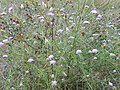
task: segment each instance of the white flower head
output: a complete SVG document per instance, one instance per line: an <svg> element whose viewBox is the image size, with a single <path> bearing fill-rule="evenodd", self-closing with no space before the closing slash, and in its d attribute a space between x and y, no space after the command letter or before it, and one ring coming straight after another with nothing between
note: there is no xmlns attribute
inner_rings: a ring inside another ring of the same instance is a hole
<svg viewBox="0 0 120 90"><path fill-rule="evenodd" d="M90 51L89 49L88 53L92 53L91 49Z"/></svg>
<svg viewBox="0 0 120 90"><path fill-rule="evenodd" d="M30 72L28 70L24 72L26 73L26 74Z"/></svg>
<svg viewBox="0 0 120 90"><path fill-rule="evenodd" d="M12 5L11 7L9 7L8 11L10 14L13 9Z"/></svg>
<svg viewBox="0 0 120 90"><path fill-rule="evenodd" d="M51 20L50 24L53 25L54 24Z"/></svg>
<svg viewBox="0 0 120 90"><path fill-rule="evenodd" d="M30 58L30 60L29 58L27 62L34 62L34 59Z"/></svg>
<svg viewBox="0 0 120 90"><path fill-rule="evenodd" d="M90 22L86 20L82 22L84 23L82 24L89 24Z"/></svg>
<svg viewBox="0 0 120 90"><path fill-rule="evenodd" d="M90 77L90 75L86 75L86 77Z"/></svg>
<svg viewBox="0 0 120 90"><path fill-rule="evenodd" d="M92 58L95 60L97 60L97 57Z"/></svg>
<svg viewBox="0 0 120 90"><path fill-rule="evenodd" d="M12 22L13 25L16 25L16 22Z"/></svg>
<svg viewBox="0 0 120 90"><path fill-rule="evenodd" d="M13 90L16 88L12 87L10 88Z"/></svg>
<svg viewBox="0 0 120 90"><path fill-rule="evenodd" d="M52 86L56 86L57 85L57 81L55 80L52 81Z"/></svg>
<svg viewBox="0 0 120 90"><path fill-rule="evenodd" d="M102 40L102 43L106 43L107 41L106 40Z"/></svg>
<svg viewBox="0 0 120 90"><path fill-rule="evenodd" d="M1 15L6 15L7 13L6 12L2 12Z"/></svg>
<svg viewBox="0 0 120 90"><path fill-rule="evenodd" d="M34 41L33 44L35 45L39 42L36 41Z"/></svg>
<svg viewBox="0 0 120 90"><path fill-rule="evenodd" d="M44 17L42 16L37 17L40 19L44 19Z"/></svg>
<svg viewBox="0 0 120 90"><path fill-rule="evenodd" d="M24 5L22 3L20 6L21 9L24 9Z"/></svg>
<svg viewBox="0 0 120 90"><path fill-rule="evenodd" d="M111 72L115 73L118 71L114 70Z"/></svg>
<svg viewBox="0 0 120 90"><path fill-rule="evenodd" d="M93 9L92 11L91 9L91 13L96 14L98 13L97 10Z"/></svg>
<svg viewBox="0 0 120 90"><path fill-rule="evenodd" d="M4 43L2 42L0 42L0 46L4 46Z"/></svg>
<svg viewBox="0 0 120 90"><path fill-rule="evenodd" d="M113 10L115 7L112 7Z"/></svg>
<svg viewBox="0 0 120 90"><path fill-rule="evenodd" d="M54 55L51 55L48 57L50 61L51 60L54 58Z"/></svg>
<svg viewBox="0 0 120 90"><path fill-rule="evenodd" d="M77 54L81 54L83 52L81 50L77 50L76 53Z"/></svg>
<svg viewBox="0 0 120 90"><path fill-rule="evenodd" d="M52 17L56 16L55 15L54 13L50 12L47 14Z"/></svg>
<svg viewBox="0 0 120 90"><path fill-rule="evenodd" d="M1 57L6 58L8 57L8 55L4 55Z"/></svg>
<svg viewBox="0 0 120 90"><path fill-rule="evenodd" d="M112 57L113 57L117 56L113 53L110 53L111 58Z"/></svg>
<svg viewBox="0 0 120 90"><path fill-rule="evenodd" d="M96 19L97 20L102 19L103 16L100 14L99 14Z"/></svg>
<svg viewBox="0 0 120 90"><path fill-rule="evenodd" d="M22 80L20 83L20 86L23 86Z"/></svg>
<svg viewBox="0 0 120 90"><path fill-rule="evenodd" d="M42 19L40 21L41 23L45 21L46 20Z"/></svg>
<svg viewBox="0 0 120 90"><path fill-rule="evenodd" d="M113 86L113 83L111 82L107 83L110 85L108 86Z"/></svg>
<svg viewBox="0 0 120 90"><path fill-rule="evenodd" d="M95 33L97 34L92 34L94 38L95 37L100 36L100 34Z"/></svg>
<svg viewBox="0 0 120 90"><path fill-rule="evenodd" d="M61 80L64 81L66 79L62 78Z"/></svg>
<svg viewBox="0 0 120 90"><path fill-rule="evenodd" d="M63 12L65 11L65 8L61 8L60 11Z"/></svg>
<svg viewBox="0 0 120 90"><path fill-rule="evenodd" d="M97 49L93 49L92 52L93 53L97 53L99 51Z"/></svg>
<svg viewBox="0 0 120 90"><path fill-rule="evenodd" d="M89 6L87 5L85 5L85 8L89 8Z"/></svg>
<svg viewBox="0 0 120 90"><path fill-rule="evenodd" d="M53 74L52 73L51 78L54 78L56 76Z"/></svg>
<svg viewBox="0 0 120 90"><path fill-rule="evenodd" d="M60 66L63 67L62 63Z"/></svg>
<svg viewBox="0 0 120 90"><path fill-rule="evenodd" d="M51 60L50 63L50 65L55 65L56 63L56 61L55 60Z"/></svg>
<svg viewBox="0 0 120 90"><path fill-rule="evenodd" d="M113 40L110 39L106 41L110 42Z"/></svg>
<svg viewBox="0 0 120 90"><path fill-rule="evenodd" d="M5 39L1 42L5 43L9 43L9 40L7 39Z"/></svg>
<svg viewBox="0 0 120 90"><path fill-rule="evenodd" d="M120 32L118 34L120 37Z"/></svg>
<svg viewBox="0 0 120 90"><path fill-rule="evenodd" d="M9 37L8 40L11 40L15 37Z"/></svg>

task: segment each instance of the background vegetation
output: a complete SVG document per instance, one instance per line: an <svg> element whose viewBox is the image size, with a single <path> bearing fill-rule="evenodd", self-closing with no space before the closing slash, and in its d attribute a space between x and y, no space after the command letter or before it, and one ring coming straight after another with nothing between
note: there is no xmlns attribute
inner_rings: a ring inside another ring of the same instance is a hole
<svg viewBox="0 0 120 90"><path fill-rule="evenodd" d="M104 3L100 0L45 0L9 0L2 0L0 3L0 45L1 81L0 80L1 90L119 90L120 86L120 25L119 27L120 21L120 0L108 0Z"/></svg>

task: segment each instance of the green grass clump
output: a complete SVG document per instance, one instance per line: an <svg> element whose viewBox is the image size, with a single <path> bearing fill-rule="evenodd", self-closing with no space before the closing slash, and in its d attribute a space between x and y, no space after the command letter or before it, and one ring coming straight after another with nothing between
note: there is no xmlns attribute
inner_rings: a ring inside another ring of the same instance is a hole
<svg viewBox="0 0 120 90"><path fill-rule="evenodd" d="M2 63L4 69L2 69L1 76L2 79L0 80L1 86L1 90L62 90L119 90L120 86L120 54L119 56L120 50L120 43L119 12L119 4L112 4L112 6L107 6L110 8L102 9L95 6L94 0L78 0L74 1L70 0L66 1L62 0L50 0L45 2L44 0L33 0L21 1L17 2L17 0L11 1L13 0L7 1L1 1L0 10L0 63Z"/></svg>

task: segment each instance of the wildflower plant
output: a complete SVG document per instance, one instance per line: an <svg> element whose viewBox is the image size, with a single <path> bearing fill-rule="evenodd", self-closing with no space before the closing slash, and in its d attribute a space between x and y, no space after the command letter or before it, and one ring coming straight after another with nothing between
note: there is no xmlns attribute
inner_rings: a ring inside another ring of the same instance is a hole
<svg viewBox="0 0 120 90"><path fill-rule="evenodd" d="M120 54L119 31L119 13L117 12L118 4L113 8L109 7L109 9L103 11L102 9L96 7L94 3L95 0L34 0L28 0L22 1L12 0L12 3L5 1L7 0L2 0L0 3L0 65L3 64L3 73L0 67L0 89L7 90L13 90L11 89L20 90L18 89L27 90L79 90L83 89L84 90L95 90L100 89L104 90L114 89L118 90L120 85L119 78L120 74L119 61L120 57L119 52Z"/></svg>

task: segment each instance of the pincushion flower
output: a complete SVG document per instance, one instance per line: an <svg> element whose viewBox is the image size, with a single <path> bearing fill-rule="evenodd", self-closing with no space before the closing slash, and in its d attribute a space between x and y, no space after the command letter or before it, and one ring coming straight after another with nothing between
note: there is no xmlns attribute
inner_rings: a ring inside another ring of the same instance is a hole
<svg viewBox="0 0 120 90"><path fill-rule="evenodd" d="M14 90L16 88L12 87L11 86L11 90Z"/></svg>
<svg viewBox="0 0 120 90"><path fill-rule="evenodd" d="M24 9L24 5L22 3L20 6L21 9Z"/></svg>
<svg viewBox="0 0 120 90"><path fill-rule="evenodd" d="M2 12L0 15L6 15L7 13L6 12Z"/></svg>
<svg viewBox="0 0 120 90"><path fill-rule="evenodd" d="M61 8L60 11L63 12L65 11L65 8Z"/></svg>
<svg viewBox="0 0 120 90"><path fill-rule="evenodd" d="M100 36L100 34L95 33L97 34L92 34L93 38L94 37Z"/></svg>
<svg viewBox="0 0 120 90"><path fill-rule="evenodd" d="M108 82L109 86L113 86L113 83L112 82Z"/></svg>
<svg viewBox="0 0 120 90"><path fill-rule="evenodd" d="M28 70L24 72L26 73L26 74L30 72Z"/></svg>
<svg viewBox="0 0 120 90"><path fill-rule="evenodd" d="M23 86L23 84L24 83L20 82L20 86Z"/></svg>
<svg viewBox="0 0 120 90"><path fill-rule="evenodd" d="M29 58L27 62L34 62L34 59L30 58L30 60Z"/></svg>
<svg viewBox="0 0 120 90"><path fill-rule="evenodd" d="M44 19L44 17L43 16L39 16L38 19Z"/></svg>
<svg viewBox="0 0 120 90"><path fill-rule="evenodd" d="M54 13L50 12L47 14L52 17L56 16L55 15Z"/></svg>
<svg viewBox="0 0 120 90"><path fill-rule="evenodd" d="M54 78L56 76L53 74L52 73L51 78Z"/></svg>
<svg viewBox="0 0 120 90"><path fill-rule="evenodd" d="M96 19L97 20L102 19L103 16L99 14Z"/></svg>
<svg viewBox="0 0 120 90"><path fill-rule="evenodd" d="M6 58L8 57L8 55L4 55L1 57Z"/></svg>
<svg viewBox="0 0 120 90"><path fill-rule="evenodd" d="M112 57L113 57L117 56L113 53L110 53L111 58Z"/></svg>
<svg viewBox="0 0 120 90"><path fill-rule="evenodd" d="M120 32L118 34L120 37Z"/></svg>
<svg viewBox="0 0 120 90"><path fill-rule="evenodd" d="M13 25L16 25L16 22L12 22Z"/></svg>
<svg viewBox="0 0 120 90"><path fill-rule="evenodd" d="M84 22L83 20L83 24L89 24L90 22L85 20Z"/></svg>
<svg viewBox="0 0 120 90"><path fill-rule="evenodd" d="M89 6L87 5L85 5L85 8L89 8Z"/></svg>
<svg viewBox="0 0 120 90"><path fill-rule="evenodd" d="M93 49L92 52L93 53L97 53L99 51L97 49Z"/></svg>
<svg viewBox="0 0 120 90"><path fill-rule="evenodd" d="M13 9L12 5L8 10L8 11L10 14Z"/></svg>
<svg viewBox="0 0 120 90"><path fill-rule="evenodd" d="M40 22L44 22L46 20L42 19L41 18Z"/></svg>
<svg viewBox="0 0 120 90"><path fill-rule="evenodd" d="M92 53L91 49L90 51L89 49L88 53Z"/></svg>
<svg viewBox="0 0 120 90"><path fill-rule="evenodd" d="M110 39L106 41L110 42L113 40Z"/></svg>
<svg viewBox="0 0 120 90"><path fill-rule="evenodd" d="M55 65L56 63L56 61L55 60L51 60L50 63L50 65Z"/></svg>
<svg viewBox="0 0 120 90"><path fill-rule="evenodd" d="M52 86L56 86L57 85L57 81L55 80L52 81Z"/></svg>
<svg viewBox="0 0 120 90"><path fill-rule="evenodd" d="M9 37L8 40L11 40L15 37Z"/></svg>
<svg viewBox="0 0 120 90"><path fill-rule="evenodd" d="M102 43L106 43L107 41L106 40L102 40Z"/></svg>
<svg viewBox="0 0 120 90"><path fill-rule="evenodd" d="M95 60L97 60L97 57L92 58Z"/></svg>
<svg viewBox="0 0 120 90"><path fill-rule="evenodd" d="M54 55L51 55L47 58L50 60L52 60L54 57Z"/></svg>
<svg viewBox="0 0 120 90"><path fill-rule="evenodd" d="M114 70L111 72L115 73L118 71Z"/></svg>
<svg viewBox="0 0 120 90"><path fill-rule="evenodd" d="M5 43L9 43L9 40L7 39L5 39L1 42Z"/></svg>
<svg viewBox="0 0 120 90"><path fill-rule="evenodd" d="M81 54L83 52L81 50L77 50L76 53L77 54Z"/></svg>
<svg viewBox="0 0 120 90"><path fill-rule="evenodd" d="M4 46L4 43L2 42L0 42L0 46Z"/></svg>
<svg viewBox="0 0 120 90"><path fill-rule="evenodd" d="M96 14L98 13L94 8L91 12L91 13Z"/></svg>

